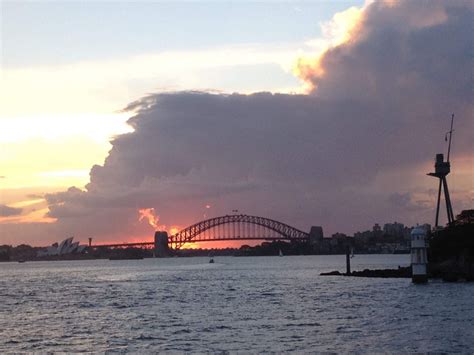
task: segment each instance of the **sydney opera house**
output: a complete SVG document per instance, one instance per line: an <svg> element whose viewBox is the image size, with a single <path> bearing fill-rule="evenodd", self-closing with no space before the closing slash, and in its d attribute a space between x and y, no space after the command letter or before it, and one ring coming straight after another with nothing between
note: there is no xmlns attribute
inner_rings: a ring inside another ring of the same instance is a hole
<svg viewBox="0 0 474 355"><path fill-rule="evenodd" d="M39 251L37 255L38 257L49 256L64 255L71 254L77 254L83 252L87 246L85 245L79 245L79 242L73 242L73 236L64 240L60 243L55 243L52 245Z"/></svg>

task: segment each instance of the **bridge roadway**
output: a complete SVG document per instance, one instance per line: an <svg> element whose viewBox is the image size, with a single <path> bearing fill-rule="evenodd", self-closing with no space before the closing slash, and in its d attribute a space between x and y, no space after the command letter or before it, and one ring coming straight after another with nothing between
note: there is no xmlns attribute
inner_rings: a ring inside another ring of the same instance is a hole
<svg viewBox="0 0 474 355"><path fill-rule="evenodd" d="M138 242L130 243L124 242L126 243L105 244L95 244L90 246L93 248L99 248L103 247L114 248L118 248L122 247L124 248L129 247L133 247L154 246L154 242Z"/></svg>

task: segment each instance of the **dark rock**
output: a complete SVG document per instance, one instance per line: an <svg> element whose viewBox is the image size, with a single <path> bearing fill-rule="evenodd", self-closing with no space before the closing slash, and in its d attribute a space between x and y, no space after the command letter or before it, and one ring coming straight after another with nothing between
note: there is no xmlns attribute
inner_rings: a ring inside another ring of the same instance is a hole
<svg viewBox="0 0 474 355"><path fill-rule="evenodd" d="M451 274L445 274L442 276L442 280L446 282L457 282L459 279L458 275L453 273L449 273Z"/></svg>
<svg viewBox="0 0 474 355"><path fill-rule="evenodd" d="M366 269L362 271L353 271L349 275L341 273L339 271L335 271L324 273L319 274L325 276L335 275L339 276L342 275L346 276L363 277L387 278L411 278L411 267L400 267L397 269L386 269L372 270Z"/></svg>
<svg viewBox="0 0 474 355"><path fill-rule="evenodd" d="M387 278L411 278L411 267L400 267L397 269L384 269L372 270L366 269L362 271L354 271L348 276L360 277L364 277Z"/></svg>
<svg viewBox="0 0 474 355"><path fill-rule="evenodd" d="M332 271L330 272L322 273L319 275L324 276L335 276L333 275L337 276L344 275L342 274L338 271Z"/></svg>

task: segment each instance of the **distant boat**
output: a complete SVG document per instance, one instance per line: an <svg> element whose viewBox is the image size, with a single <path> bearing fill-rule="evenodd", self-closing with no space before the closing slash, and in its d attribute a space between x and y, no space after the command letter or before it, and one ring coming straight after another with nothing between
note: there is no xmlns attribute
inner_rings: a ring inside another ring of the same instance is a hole
<svg viewBox="0 0 474 355"><path fill-rule="evenodd" d="M18 263L23 263L26 261L22 259L20 259L19 258Z"/></svg>
<svg viewBox="0 0 474 355"><path fill-rule="evenodd" d="M214 263L214 259L211 257L209 261L209 263Z"/></svg>
<svg viewBox="0 0 474 355"><path fill-rule="evenodd" d="M282 251L281 250L280 248L279 251L279 256L282 257L283 255Z"/></svg>

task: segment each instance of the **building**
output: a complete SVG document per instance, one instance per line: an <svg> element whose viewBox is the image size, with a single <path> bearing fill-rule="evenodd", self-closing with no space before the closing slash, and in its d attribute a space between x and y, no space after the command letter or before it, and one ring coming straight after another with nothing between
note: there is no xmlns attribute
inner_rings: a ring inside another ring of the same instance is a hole
<svg viewBox="0 0 474 355"><path fill-rule="evenodd" d="M340 233L336 233L331 236L330 243L331 246L339 251L343 251L346 245L348 236L346 234Z"/></svg>
<svg viewBox="0 0 474 355"><path fill-rule="evenodd" d="M60 244L56 243L46 248L39 250L37 254L38 257L51 256L55 256L73 254L78 254L83 252L87 246L85 245L79 245L79 242L73 242L73 236L64 240Z"/></svg>
<svg viewBox="0 0 474 355"><path fill-rule="evenodd" d="M383 230L384 234L385 234L401 238L404 236L404 224L395 222L391 224L389 223L388 223L384 225Z"/></svg>
<svg viewBox="0 0 474 355"><path fill-rule="evenodd" d="M376 237L377 238L381 237L383 234L383 233L382 229L378 223L375 223L372 229L372 236Z"/></svg>

